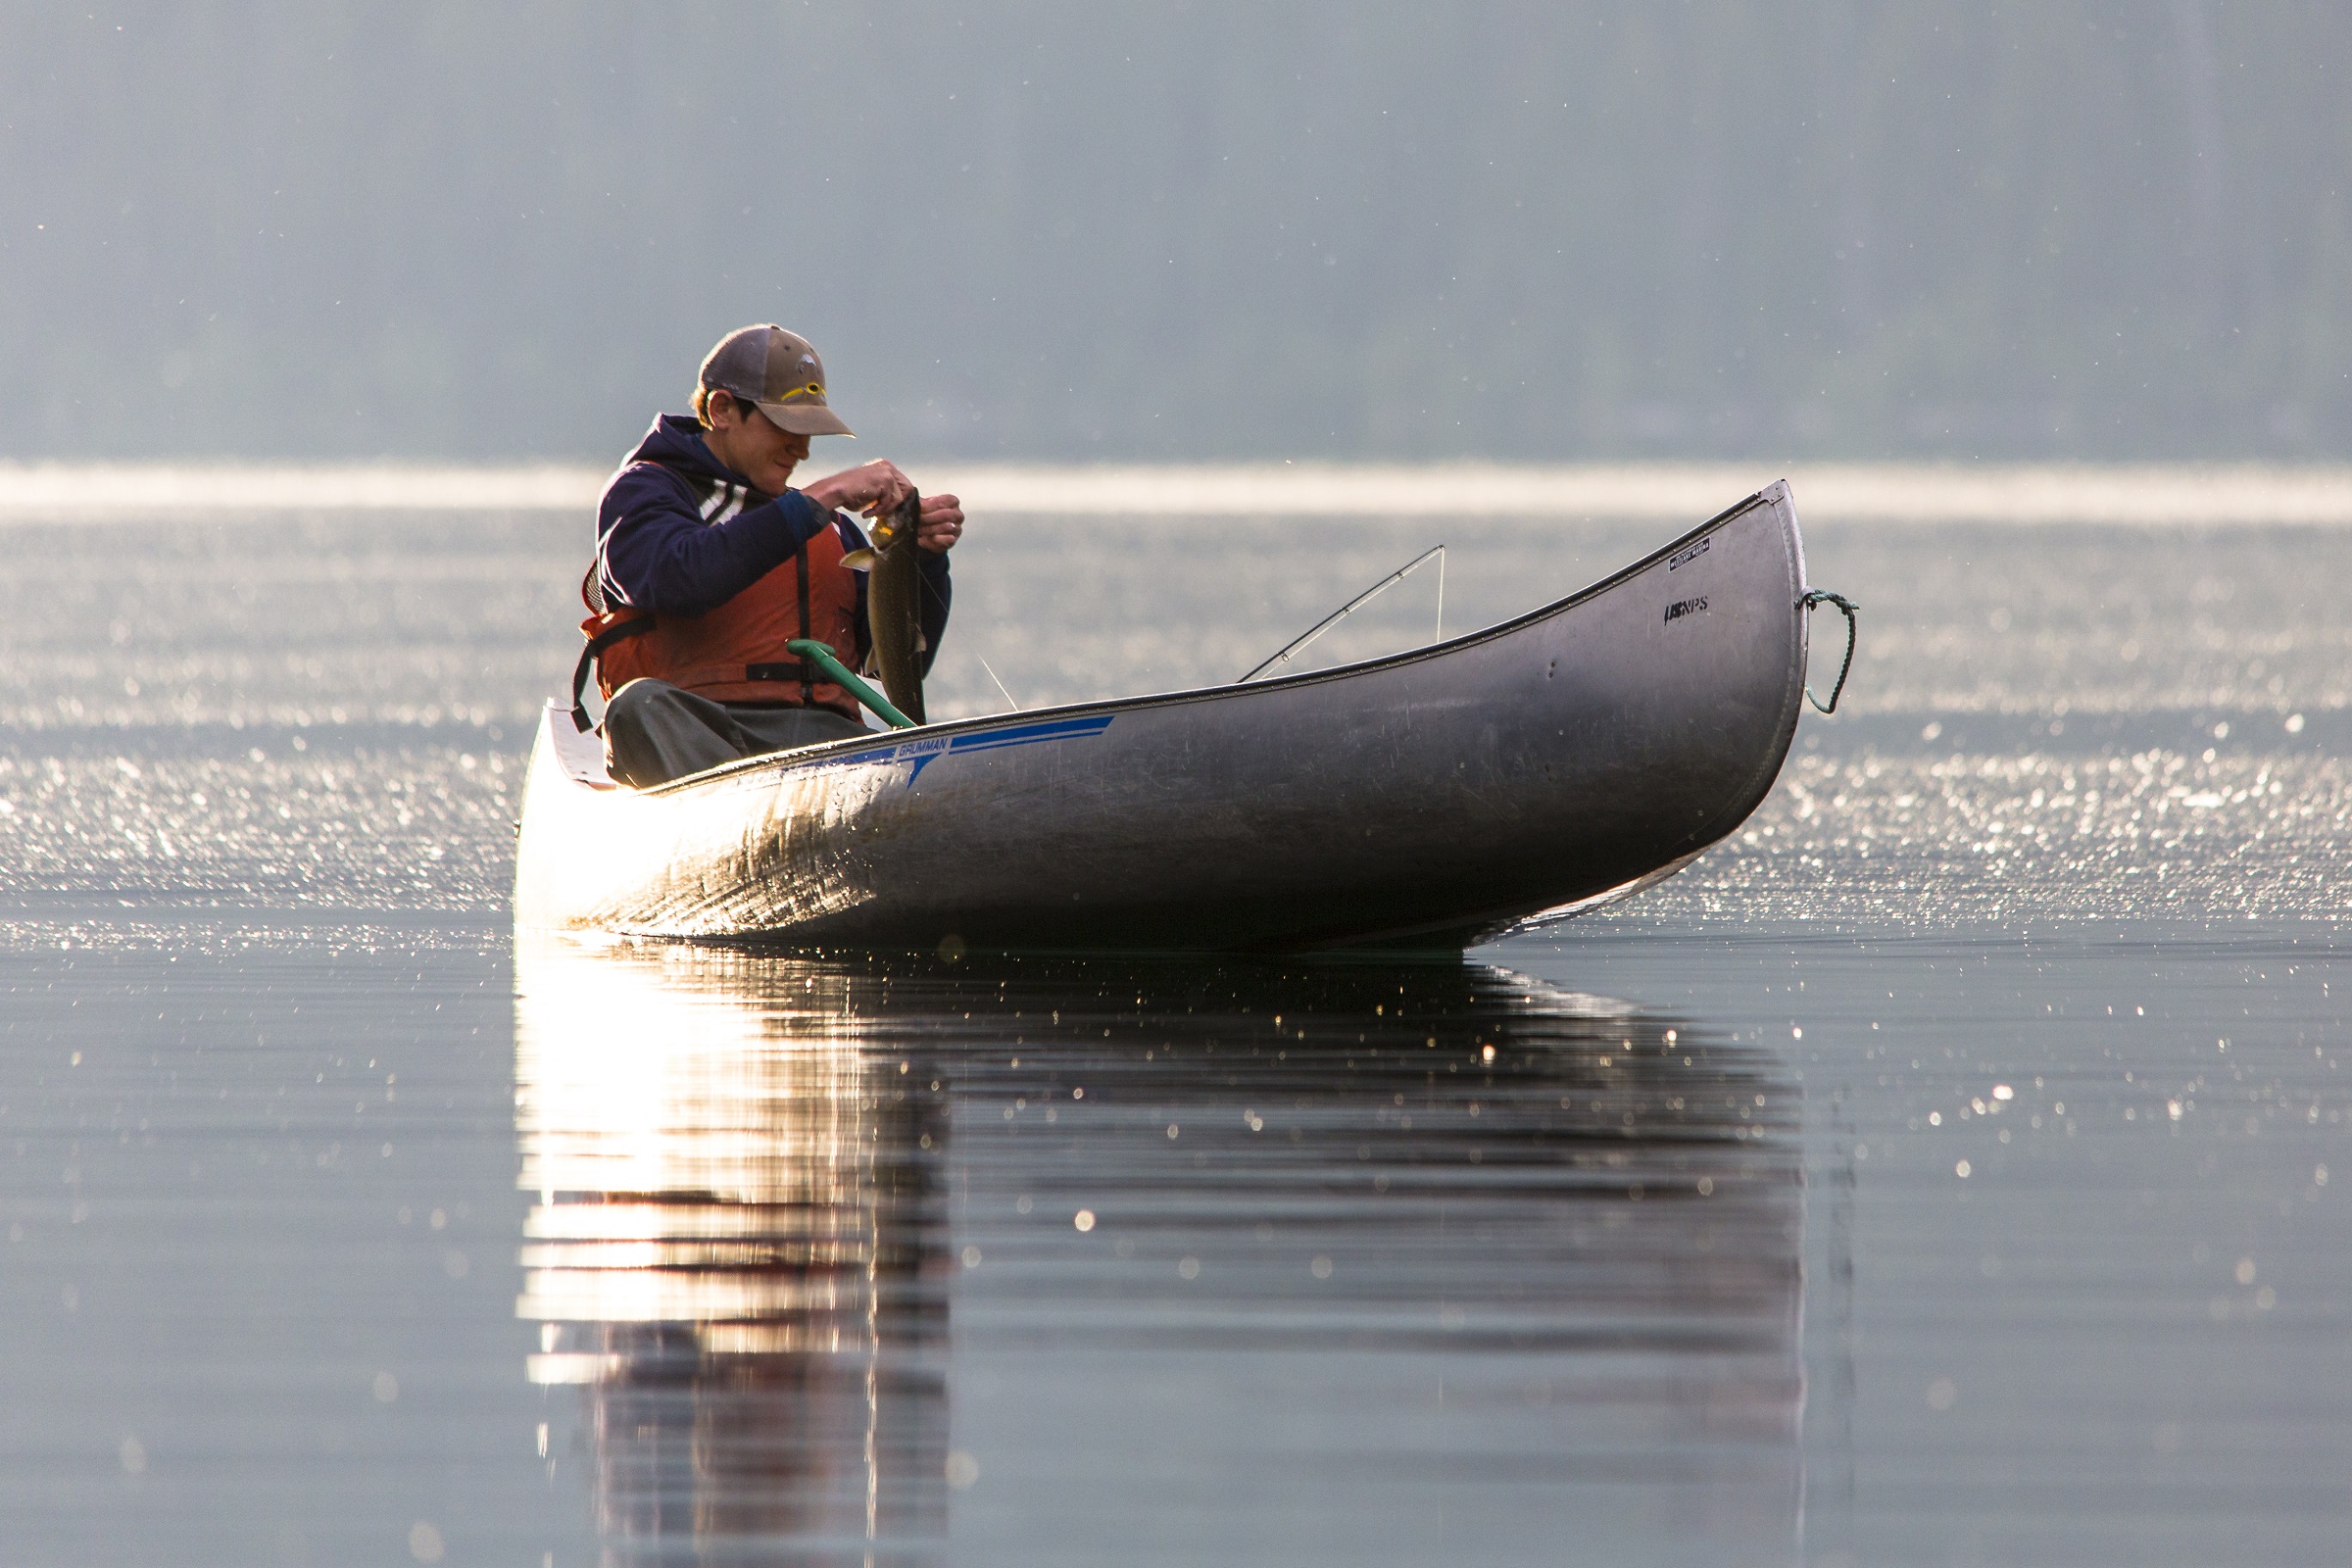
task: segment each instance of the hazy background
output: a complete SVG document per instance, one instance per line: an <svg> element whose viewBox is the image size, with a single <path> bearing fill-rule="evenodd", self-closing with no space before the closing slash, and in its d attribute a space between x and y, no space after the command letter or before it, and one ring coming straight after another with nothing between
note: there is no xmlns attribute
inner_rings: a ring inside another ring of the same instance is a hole
<svg viewBox="0 0 2352 1568"><path fill-rule="evenodd" d="M853 422L896 452L1042 458L1499 457L2340 458L2352 452L2352 8L2336 3L1691 3L1041 5L1000 0L837 5L12 4L0 25L0 457L613 457L658 407L679 407L700 355L723 328L773 318L815 337Z"/></svg>

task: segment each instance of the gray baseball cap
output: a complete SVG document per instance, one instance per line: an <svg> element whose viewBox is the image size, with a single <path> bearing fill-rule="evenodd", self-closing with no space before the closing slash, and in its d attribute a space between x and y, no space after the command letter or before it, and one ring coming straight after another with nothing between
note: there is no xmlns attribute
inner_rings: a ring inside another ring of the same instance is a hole
<svg viewBox="0 0 2352 1568"><path fill-rule="evenodd" d="M833 434L850 435L855 433L827 405L824 369L816 351L807 340L772 323L740 328L724 337L704 361L700 374L702 388L724 391L755 404L766 417L786 431L806 435Z"/></svg>

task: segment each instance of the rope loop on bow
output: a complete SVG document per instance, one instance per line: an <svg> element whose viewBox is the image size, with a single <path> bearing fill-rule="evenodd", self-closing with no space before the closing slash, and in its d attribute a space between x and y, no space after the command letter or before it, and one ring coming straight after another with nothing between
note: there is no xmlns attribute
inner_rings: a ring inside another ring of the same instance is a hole
<svg viewBox="0 0 2352 1568"><path fill-rule="evenodd" d="M1834 714L1850 671L1858 640L1857 605L1842 595L1829 590L1808 590L1800 601L1800 608L1808 612L1816 605L1827 603L1836 607L1845 617L1848 641L1836 683L1826 704L1814 696L1809 684L1805 687L1805 695L1817 710L1825 714Z"/></svg>

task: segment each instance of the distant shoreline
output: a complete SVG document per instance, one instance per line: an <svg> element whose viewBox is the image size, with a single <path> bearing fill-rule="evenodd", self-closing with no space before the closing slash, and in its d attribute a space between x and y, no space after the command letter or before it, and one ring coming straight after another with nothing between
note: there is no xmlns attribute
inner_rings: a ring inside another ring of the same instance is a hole
<svg viewBox="0 0 2352 1568"><path fill-rule="evenodd" d="M1757 464L1427 465L1250 464L1183 466L908 463L908 469L928 488L958 493L974 512L1036 516L1268 516L1473 515L1536 520L1704 518L1776 478L1789 478L1801 517L1815 521L2088 523L2170 526L2352 523L2352 466ZM593 507L608 470L584 466L464 466L379 463L116 465L0 463L0 522L138 520L166 516L372 511L584 512Z"/></svg>

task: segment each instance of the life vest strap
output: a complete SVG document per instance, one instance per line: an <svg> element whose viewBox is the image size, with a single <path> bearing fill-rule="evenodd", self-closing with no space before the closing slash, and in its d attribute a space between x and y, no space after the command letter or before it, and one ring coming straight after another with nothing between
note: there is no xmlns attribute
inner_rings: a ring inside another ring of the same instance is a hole
<svg viewBox="0 0 2352 1568"><path fill-rule="evenodd" d="M585 733L594 727L586 710L585 691L594 672L599 655L607 648L622 640L651 632L657 625L656 616L638 613L588 637L573 673L571 715L577 731Z"/></svg>
<svg viewBox="0 0 2352 1568"><path fill-rule="evenodd" d="M795 551L797 578L800 640L811 639L809 562L806 540ZM814 669L808 659L803 658L798 664L803 706L814 706Z"/></svg>
<svg viewBox="0 0 2352 1568"><path fill-rule="evenodd" d="M708 696L716 691L727 694L710 699L723 702L747 701L822 708L856 716L858 698L845 690L838 699L828 695L829 689L822 680L808 683L815 701L799 704L796 688L804 684L804 663L799 661L784 662L700 665L665 673L662 678L687 692ZM755 695L735 689L750 686L780 687L784 690Z"/></svg>

